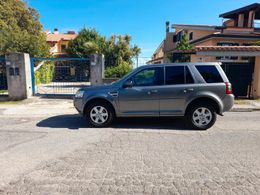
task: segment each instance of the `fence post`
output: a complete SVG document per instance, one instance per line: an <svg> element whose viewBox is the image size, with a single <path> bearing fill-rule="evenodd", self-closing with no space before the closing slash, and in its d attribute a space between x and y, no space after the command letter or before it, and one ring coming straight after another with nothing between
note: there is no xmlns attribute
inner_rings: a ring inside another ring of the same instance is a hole
<svg viewBox="0 0 260 195"><path fill-rule="evenodd" d="M26 99L32 95L32 76L31 69L30 58L29 54L23 53L11 53L6 55L6 71L7 75L8 89L9 99L14 100L19 100Z"/></svg>
<svg viewBox="0 0 260 195"><path fill-rule="evenodd" d="M104 56L101 54L93 54L91 58L90 73L90 79L91 85L96 85L101 84L103 83L104 73Z"/></svg>
<svg viewBox="0 0 260 195"><path fill-rule="evenodd" d="M32 89L32 94L34 97L35 93L35 83L36 85L35 80L34 63L34 59L32 57L30 60L31 74Z"/></svg>

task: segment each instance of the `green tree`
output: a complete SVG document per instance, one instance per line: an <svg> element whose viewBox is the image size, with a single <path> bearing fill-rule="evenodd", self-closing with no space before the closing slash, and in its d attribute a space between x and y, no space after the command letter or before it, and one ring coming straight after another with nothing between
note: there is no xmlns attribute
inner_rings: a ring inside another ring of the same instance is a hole
<svg viewBox="0 0 260 195"><path fill-rule="evenodd" d="M258 46L260 46L260 41L256 41L253 45Z"/></svg>
<svg viewBox="0 0 260 195"><path fill-rule="evenodd" d="M46 41L46 36L39 21L39 16L38 12L34 9L27 6L27 4L22 1L12 0L1 0L0 3L0 55L4 55L9 52L24 52L29 54L34 57L44 57L49 56L49 47Z"/></svg>
<svg viewBox="0 0 260 195"><path fill-rule="evenodd" d="M188 34L186 33L185 32L181 39L179 43L177 44L175 49L178 50L183 51L187 51L192 50L192 47L189 42L188 38ZM189 62L190 60L190 54L178 54L176 57L177 61L180 62Z"/></svg>
<svg viewBox="0 0 260 195"><path fill-rule="evenodd" d="M127 74L128 73L132 70L132 67L126 62L122 62L121 64L117 66L113 66L106 68L105 75L108 78L120 78Z"/></svg>
<svg viewBox="0 0 260 195"><path fill-rule="evenodd" d="M67 52L70 56L75 57L84 58L89 57L90 54L98 53L102 53L104 49L105 45L105 38L100 35L96 30L92 29L87 29L85 28L81 30L78 35L74 40L70 41L67 50Z"/></svg>
<svg viewBox="0 0 260 195"><path fill-rule="evenodd" d="M131 69L132 62L132 58L139 55L141 51L139 47L135 45L136 46L131 47L131 36L127 35L113 35L108 38L101 36L96 30L84 28L79 33L76 39L75 39L70 42L67 50L69 55L73 57L87 57L91 54L96 53L104 54L105 58L105 68L112 67L117 67L123 64L125 69ZM130 66L127 68L124 66Z"/></svg>

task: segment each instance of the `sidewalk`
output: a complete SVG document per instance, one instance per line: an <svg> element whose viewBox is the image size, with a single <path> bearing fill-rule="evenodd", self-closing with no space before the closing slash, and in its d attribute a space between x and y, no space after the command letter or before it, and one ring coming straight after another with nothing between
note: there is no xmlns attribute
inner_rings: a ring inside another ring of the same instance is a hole
<svg viewBox="0 0 260 195"><path fill-rule="evenodd" d="M36 114L39 106L44 106L46 107L46 111L47 113L52 112L56 112L58 106L60 110L61 109L69 107L72 109L74 109L72 100L69 98L49 98L33 97L26 100L20 101L8 101L8 99L0 98L0 109L9 108L13 108L11 109L15 112L16 109L20 108L24 108L25 110L29 107L26 106L29 104L34 108L34 110ZM256 100L250 100L243 99L239 100L235 100L235 104L231 110L231 112L245 112L260 111L260 99Z"/></svg>
<svg viewBox="0 0 260 195"><path fill-rule="evenodd" d="M247 112L256 111L260 111L260 99L256 100L235 100L235 104L232 109L231 111L234 112Z"/></svg>

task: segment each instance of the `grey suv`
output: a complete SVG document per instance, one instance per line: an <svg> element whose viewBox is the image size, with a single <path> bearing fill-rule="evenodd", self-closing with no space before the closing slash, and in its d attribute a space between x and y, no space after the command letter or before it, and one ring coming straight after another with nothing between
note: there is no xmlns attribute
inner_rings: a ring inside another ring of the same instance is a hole
<svg viewBox="0 0 260 195"><path fill-rule="evenodd" d="M84 115L88 122L95 127L104 127L110 125L116 117L168 117L185 116L190 125L194 128L204 130L210 128L216 121L217 114L222 115L222 113L231 109L234 102L234 97L232 93L232 88L230 83L219 63L178 63L174 64L150 65L140 67L134 70L120 80L111 84L107 85L89 87L80 89L76 94L74 100L74 106L79 112Z"/></svg>

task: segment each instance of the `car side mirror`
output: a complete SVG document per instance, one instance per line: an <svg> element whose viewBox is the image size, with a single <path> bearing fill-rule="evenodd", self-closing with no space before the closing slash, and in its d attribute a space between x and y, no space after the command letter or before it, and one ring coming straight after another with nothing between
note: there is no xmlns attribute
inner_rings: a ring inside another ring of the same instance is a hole
<svg viewBox="0 0 260 195"><path fill-rule="evenodd" d="M128 80L123 84L123 88L132 88L133 86L133 81L132 80Z"/></svg>

